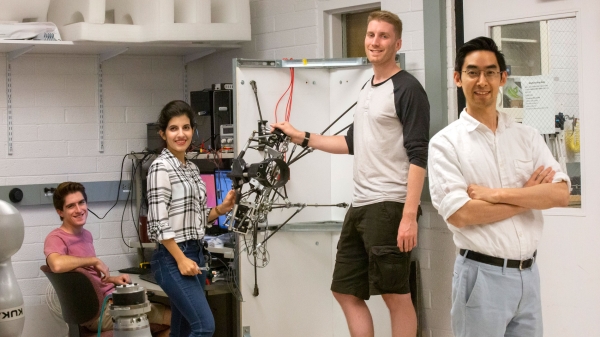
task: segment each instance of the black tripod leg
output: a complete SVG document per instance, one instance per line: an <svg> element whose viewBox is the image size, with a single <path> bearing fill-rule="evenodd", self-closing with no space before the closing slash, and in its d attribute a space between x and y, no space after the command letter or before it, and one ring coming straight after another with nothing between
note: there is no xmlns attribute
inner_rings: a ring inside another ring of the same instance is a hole
<svg viewBox="0 0 600 337"><path fill-rule="evenodd" d="M257 263L257 249L258 249L257 245L258 227L258 223L256 223L253 227L253 245L254 271L254 278L255 282L253 296L256 297L259 295L259 290L257 282L257 268L258 270Z"/></svg>

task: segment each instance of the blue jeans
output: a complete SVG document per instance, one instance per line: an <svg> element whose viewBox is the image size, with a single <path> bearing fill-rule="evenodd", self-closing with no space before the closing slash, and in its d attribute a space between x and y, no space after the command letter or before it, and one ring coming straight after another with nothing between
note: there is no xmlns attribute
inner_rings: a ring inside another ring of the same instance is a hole
<svg viewBox="0 0 600 337"><path fill-rule="evenodd" d="M212 337L215 330L214 319L206 298L204 288L206 277L205 270L201 275L191 276L185 276L180 273L176 261L166 248L160 244L153 254L151 262L151 270L158 283L170 299L172 315L170 337L186 336L193 337ZM201 241L192 240L177 244L185 255L185 256L194 261L202 268L205 264Z"/></svg>

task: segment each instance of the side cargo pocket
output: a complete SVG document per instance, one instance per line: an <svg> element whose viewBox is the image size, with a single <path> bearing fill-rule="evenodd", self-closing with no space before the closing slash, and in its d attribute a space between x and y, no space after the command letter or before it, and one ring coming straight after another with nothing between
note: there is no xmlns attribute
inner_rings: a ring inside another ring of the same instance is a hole
<svg viewBox="0 0 600 337"><path fill-rule="evenodd" d="M397 293L409 287L410 261L410 252L401 252L397 246L373 246L370 251L369 264L369 273L375 287L382 293Z"/></svg>

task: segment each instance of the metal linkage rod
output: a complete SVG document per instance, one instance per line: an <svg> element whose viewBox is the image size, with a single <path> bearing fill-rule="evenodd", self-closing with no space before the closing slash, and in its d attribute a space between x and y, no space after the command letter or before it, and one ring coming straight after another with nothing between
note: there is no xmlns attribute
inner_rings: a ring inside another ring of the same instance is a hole
<svg viewBox="0 0 600 337"><path fill-rule="evenodd" d="M251 86L255 96L258 109L260 120L264 120L263 119L262 115L258 98L257 93L257 89L256 82L253 80L251 80L250 83Z"/></svg>
<svg viewBox="0 0 600 337"><path fill-rule="evenodd" d="M335 120L323 131L319 134L323 135L326 132L336 123L348 112L355 106L357 105L357 102L355 102L345 111Z"/></svg>
<svg viewBox="0 0 600 337"><path fill-rule="evenodd" d="M295 157L290 156L289 160L288 161L288 166L295 162L299 159L304 156L308 153L310 153L313 151L311 147L306 147ZM357 102L355 102L347 109L337 118L319 134L322 135L326 132L336 123L347 113L353 108L356 106ZM336 134L336 135L340 133L341 131L337 133Z"/></svg>
<svg viewBox="0 0 600 337"><path fill-rule="evenodd" d="M303 207L305 206L301 206L289 217L281 224L276 228L275 228L273 232L259 244L256 245L256 249L257 248L263 245L276 233L284 226L296 215L305 208Z"/></svg>
<svg viewBox="0 0 600 337"><path fill-rule="evenodd" d="M353 123L352 123L348 125L339 131L334 134L335 135L337 135L346 130L351 127Z"/></svg>
<svg viewBox="0 0 600 337"><path fill-rule="evenodd" d="M308 154L312 152L312 150L310 150L308 151L300 154L290 162L288 162L288 166L292 164ZM333 135L337 135L346 130L353 124L351 123Z"/></svg>

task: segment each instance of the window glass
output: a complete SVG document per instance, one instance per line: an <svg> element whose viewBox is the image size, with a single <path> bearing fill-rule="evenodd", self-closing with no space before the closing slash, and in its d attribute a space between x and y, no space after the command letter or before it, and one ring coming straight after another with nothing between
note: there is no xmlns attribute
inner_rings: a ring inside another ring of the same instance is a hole
<svg viewBox="0 0 600 337"><path fill-rule="evenodd" d="M570 207L581 207L580 134L580 125L582 121L579 111L577 33L576 17L504 25L491 27L491 35L505 56L509 76L498 97L498 109L511 115L518 121L538 129L555 157L571 178L572 184Z"/></svg>

